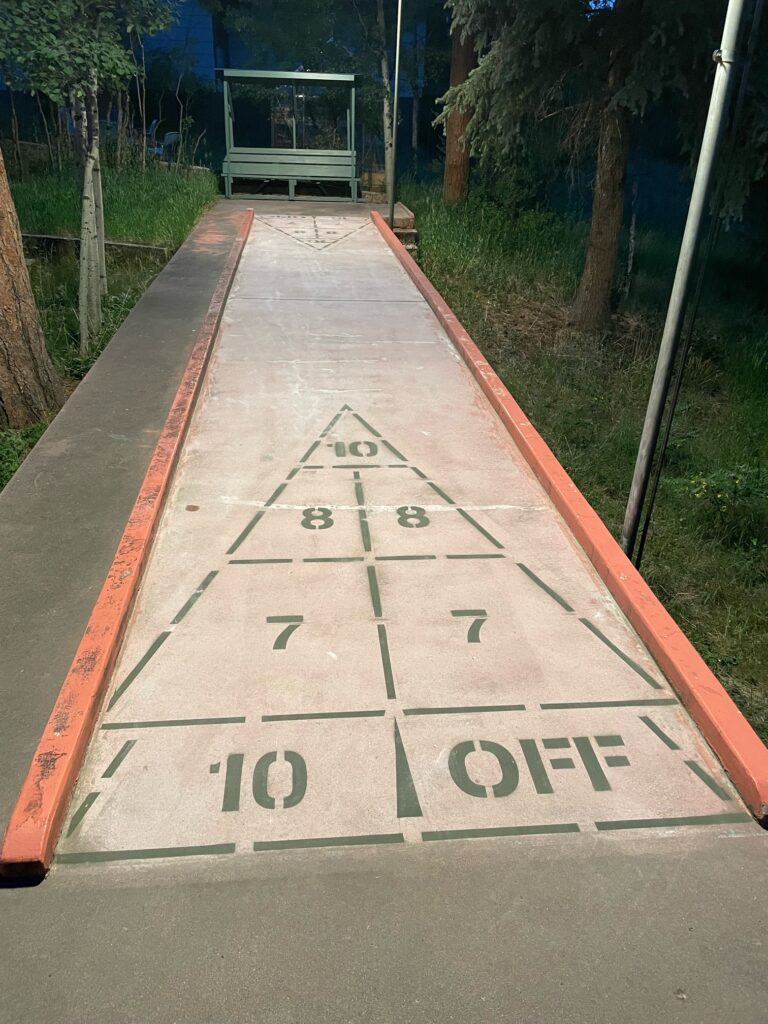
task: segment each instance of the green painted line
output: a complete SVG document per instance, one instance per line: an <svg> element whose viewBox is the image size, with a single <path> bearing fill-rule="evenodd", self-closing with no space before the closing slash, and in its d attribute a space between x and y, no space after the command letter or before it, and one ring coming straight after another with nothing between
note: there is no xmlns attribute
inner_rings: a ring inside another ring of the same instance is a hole
<svg viewBox="0 0 768 1024"><path fill-rule="evenodd" d="M579 825L575 823L526 825L503 827L467 829L427 832L422 832L422 840L426 842L433 841L461 839L485 838L538 835L545 834L553 834L576 833L580 831Z"/></svg>
<svg viewBox="0 0 768 1024"><path fill-rule="evenodd" d="M448 496L441 488L432 481L428 481L428 485L440 496L447 502L452 505L455 505L455 501Z"/></svg>
<svg viewBox="0 0 768 1024"><path fill-rule="evenodd" d="M424 480L428 480L428 476L415 466L410 466L411 470L418 476Z"/></svg>
<svg viewBox="0 0 768 1024"><path fill-rule="evenodd" d="M469 617L476 618L480 617L487 618L487 611L483 609L468 609L464 610L460 609L461 610L452 610L451 615L455 617Z"/></svg>
<svg viewBox="0 0 768 1024"><path fill-rule="evenodd" d="M146 728L178 727L221 724L243 724L246 720L244 716L231 717L209 718L135 722L125 723L121 722L105 723L101 725L101 730L118 730Z"/></svg>
<svg viewBox="0 0 768 1024"><path fill-rule="evenodd" d="M369 710L365 711L323 712L282 714L262 715L262 722L340 719L382 717L387 713L383 710Z"/></svg>
<svg viewBox="0 0 768 1024"><path fill-rule="evenodd" d="M265 841L254 842L253 847L255 852L272 850L336 847L368 845L400 844L405 842L405 836L401 833L393 834L376 834L353 836L345 836Z"/></svg>
<svg viewBox="0 0 768 1024"><path fill-rule="evenodd" d="M380 438L382 435L357 413L353 413L353 416L371 433L375 436Z"/></svg>
<svg viewBox="0 0 768 1024"><path fill-rule="evenodd" d="M341 418L342 416L343 410L334 416L322 432L321 431L320 437L323 437L327 435ZM318 440L315 446L316 447L319 442Z"/></svg>
<svg viewBox="0 0 768 1024"><path fill-rule="evenodd" d="M446 555L446 558L455 560L462 559L466 560L471 559L490 559L505 558L505 555L498 553L486 553L482 554L450 554Z"/></svg>
<svg viewBox="0 0 768 1024"><path fill-rule="evenodd" d="M304 620L303 616L299 615L280 615L276 616L270 616L266 617L267 623L302 623Z"/></svg>
<svg viewBox="0 0 768 1024"><path fill-rule="evenodd" d="M523 563L518 562L517 565L531 580L568 612L573 612L574 610L570 605L563 597L547 584Z"/></svg>
<svg viewBox="0 0 768 1024"><path fill-rule="evenodd" d="M461 714L525 711L527 707L523 704L510 704L506 705L476 706L449 707L417 708L404 709L403 714L407 716L422 715Z"/></svg>
<svg viewBox="0 0 768 1024"><path fill-rule="evenodd" d="M228 754L227 761L224 792L221 812L237 812L240 808L240 796L244 758L244 753Z"/></svg>
<svg viewBox="0 0 768 1024"><path fill-rule="evenodd" d="M326 468L325 466L321 465L305 465L301 468L304 470L320 470Z"/></svg>
<svg viewBox="0 0 768 1024"><path fill-rule="evenodd" d="M656 680L637 663L619 648L592 623L586 618L578 619L615 654L639 675L645 681L655 689L661 689L662 685Z"/></svg>
<svg viewBox="0 0 768 1024"><path fill-rule="evenodd" d="M306 563L339 563L362 562L366 560L361 556L355 556L353 557L314 557L302 559Z"/></svg>
<svg viewBox="0 0 768 1024"><path fill-rule="evenodd" d="M300 463L305 463L312 454L320 445L320 441L316 440L310 447L300 459Z"/></svg>
<svg viewBox="0 0 768 1024"><path fill-rule="evenodd" d="M398 725L396 720L394 726L394 733L396 764L397 818L416 817L422 817L423 814Z"/></svg>
<svg viewBox="0 0 768 1024"><path fill-rule="evenodd" d="M108 851L84 851L68 853L58 853L55 858L57 863L92 863L131 860L169 858L193 856L208 856L234 853L236 848L235 843L224 843L224 844L148 849Z"/></svg>
<svg viewBox="0 0 768 1024"><path fill-rule="evenodd" d="M615 735L601 735L595 736L595 741L599 747L604 748L608 747L625 746L622 736L613 734Z"/></svg>
<svg viewBox="0 0 768 1024"><path fill-rule="evenodd" d="M649 819L634 819L611 821L596 821L595 826L600 831L605 831L646 828L657 828L681 826L702 826L712 824L746 823L754 820L748 813L724 813L711 815Z"/></svg>
<svg viewBox="0 0 768 1024"><path fill-rule="evenodd" d="M134 681L152 658L171 634L169 631L164 631L155 639L146 652L117 688L110 699L106 709L109 710L114 706L123 694Z"/></svg>
<svg viewBox="0 0 768 1024"><path fill-rule="evenodd" d="M519 741L537 794L550 794L554 792L548 777L545 766L537 748L536 741L532 739L524 739Z"/></svg>
<svg viewBox="0 0 768 1024"><path fill-rule="evenodd" d="M370 531L365 508L360 508L358 511L359 522L363 544L364 551L370 553L372 550ZM355 472L353 475L355 482L355 491L356 501L359 506L365 506L364 492L359 473Z"/></svg>
<svg viewBox="0 0 768 1024"><path fill-rule="evenodd" d="M359 522L364 550L367 552L371 552L372 548L370 531L365 510L359 509Z"/></svg>
<svg viewBox="0 0 768 1024"><path fill-rule="evenodd" d="M563 737L557 737L555 738L546 738L542 740L542 742L544 749L564 749L570 747L570 739Z"/></svg>
<svg viewBox="0 0 768 1024"><path fill-rule="evenodd" d="M92 792L87 795L73 815L66 833L67 839L76 830L90 808L99 796L99 792Z"/></svg>
<svg viewBox="0 0 768 1024"><path fill-rule="evenodd" d="M330 467L334 469L359 470L366 470L372 468L384 468L381 464L365 463L358 464L335 464Z"/></svg>
<svg viewBox="0 0 768 1024"><path fill-rule="evenodd" d="M655 723L647 716L640 716L640 720L653 732L657 735L668 748L672 750L679 750L680 748L678 744L672 739Z"/></svg>
<svg viewBox="0 0 768 1024"><path fill-rule="evenodd" d="M538 706L543 710L552 710L583 709L606 707L632 707L677 705L678 701L674 699L643 699L639 700L597 701L576 702L543 703Z"/></svg>
<svg viewBox="0 0 768 1024"><path fill-rule="evenodd" d="M411 469L412 467L399 463L397 464L388 464L385 468L404 469Z"/></svg>
<svg viewBox="0 0 768 1024"><path fill-rule="evenodd" d="M299 466L292 469L288 474L286 480L289 481L293 479L300 471L302 467Z"/></svg>
<svg viewBox="0 0 768 1024"><path fill-rule="evenodd" d="M172 624L177 624L182 621L186 615L217 575L219 571L215 570L208 573L207 575L174 618L171 620Z"/></svg>
<svg viewBox="0 0 768 1024"><path fill-rule="evenodd" d="M391 451L394 456L404 462L408 462L407 461L406 457L400 452L390 443L382 438L381 443Z"/></svg>
<svg viewBox="0 0 768 1024"><path fill-rule="evenodd" d="M623 755L613 755L605 757L606 763L609 767L626 767L630 766L629 758Z"/></svg>
<svg viewBox="0 0 768 1024"><path fill-rule="evenodd" d="M290 564L293 560L289 558L275 558L271 559L230 559L228 564L235 565L268 564Z"/></svg>
<svg viewBox="0 0 768 1024"><path fill-rule="evenodd" d="M271 506L283 492L287 486L287 482L283 482L278 486L274 492L270 497L265 503L265 508Z"/></svg>
<svg viewBox="0 0 768 1024"><path fill-rule="evenodd" d="M382 618L382 607L378 582L376 574L376 570L374 565L367 565L367 571L368 581L374 616L376 618Z"/></svg>
<svg viewBox="0 0 768 1024"><path fill-rule="evenodd" d="M388 640L385 625L380 623L377 626L378 637L385 681L386 691L388 699L395 699L396 694L395 691L394 680L389 650Z"/></svg>
<svg viewBox="0 0 768 1024"><path fill-rule="evenodd" d="M438 557L435 555L392 555L388 556L376 556L375 561L395 561L434 560Z"/></svg>
<svg viewBox="0 0 768 1024"><path fill-rule="evenodd" d="M711 775L695 761L688 760L684 762L694 774L714 793L723 801L731 801L732 797L723 787L721 787Z"/></svg>
<svg viewBox="0 0 768 1024"><path fill-rule="evenodd" d="M130 740L125 742L101 776L103 778L111 778L115 773L125 758L136 744L138 740Z"/></svg>
<svg viewBox="0 0 768 1024"><path fill-rule="evenodd" d="M491 534L474 519L471 515L461 508L455 509L461 514L463 518L476 528L479 532L497 548L503 549L504 545L502 544Z"/></svg>
<svg viewBox="0 0 768 1024"><path fill-rule="evenodd" d="M573 759L569 757L564 758L553 758L550 763L552 768L557 770L564 769L572 769L575 767Z"/></svg>
<svg viewBox="0 0 768 1024"><path fill-rule="evenodd" d="M265 513L264 510L257 512L231 546L226 553L229 554L233 554L242 544L246 539Z"/></svg>

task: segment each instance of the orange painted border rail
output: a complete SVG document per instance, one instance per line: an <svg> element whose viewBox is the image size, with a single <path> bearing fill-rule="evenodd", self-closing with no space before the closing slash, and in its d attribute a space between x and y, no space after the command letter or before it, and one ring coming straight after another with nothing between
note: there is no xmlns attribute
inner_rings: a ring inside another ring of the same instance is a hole
<svg viewBox="0 0 768 1024"><path fill-rule="evenodd" d="M731 778L748 807L760 823L768 826L768 750L709 668L640 575L499 378L460 321L379 214L373 210L371 219L439 320L545 490L621 608L684 703Z"/></svg>
<svg viewBox="0 0 768 1024"><path fill-rule="evenodd" d="M154 535L217 334L224 307L253 219L253 211L249 209L239 218L238 231L211 300L110 569L53 710L38 745L8 824L0 854L0 874L12 877L43 876L49 867L72 791L80 771L119 648L120 642L148 557Z"/></svg>

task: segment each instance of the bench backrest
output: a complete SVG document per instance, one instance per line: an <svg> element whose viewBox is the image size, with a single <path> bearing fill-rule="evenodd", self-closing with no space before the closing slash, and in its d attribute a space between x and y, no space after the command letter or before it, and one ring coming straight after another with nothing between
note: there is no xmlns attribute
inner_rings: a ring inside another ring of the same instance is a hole
<svg viewBox="0 0 768 1024"><path fill-rule="evenodd" d="M348 180L356 178L356 155L354 151L336 150L251 149L234 147L226 154L222 173L234 177L290 178L311 180L334 179Z"/></svg>

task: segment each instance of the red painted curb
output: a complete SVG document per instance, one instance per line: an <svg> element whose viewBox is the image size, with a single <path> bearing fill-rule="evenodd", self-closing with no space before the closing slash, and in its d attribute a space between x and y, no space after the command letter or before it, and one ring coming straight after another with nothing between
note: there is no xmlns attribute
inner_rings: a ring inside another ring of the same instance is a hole
<svg viewBox="0 0 768 1024"><path fill-rule="evenodd" d="M435 314L525 458L621 608L688 709L725 768L748 807L760 823L768 826L768 750L720 683L634 567L485 358L462 324L380 215L374 210L371 215L377 228Z"/></svg>
<svg viewBox="0 0 768 1024"><path fill-rule="evenodd" d="M7 827L0 853L0 874L13 877L43 876L50 865L70 796L76 782L117 655L124 628L137 591L177 461L212 350L228 293L253 220L253 210L247 210L241 217L236 237L208 308L108 574L51 715L40 740Z"/></svg>

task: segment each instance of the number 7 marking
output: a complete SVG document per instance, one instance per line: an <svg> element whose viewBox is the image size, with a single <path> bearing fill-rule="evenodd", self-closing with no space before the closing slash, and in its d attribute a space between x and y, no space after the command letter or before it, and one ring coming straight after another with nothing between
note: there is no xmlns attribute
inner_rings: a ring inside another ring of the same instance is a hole
<svg viewBox="0 0 768 1024"><path fill-rule="evenodd" d="M468 643L480 643L480 630L483 624L487 620L488 614L484 609L470 609L468 610L454 610L450 613L455 617L470 617L475 620L470 624L468 631L467 638Z"/></svg>
<svg viewBox="0 0 768 1024"><path fill-rule="evenodd" d="M303 616L270 616L266 618L267 623L274 623L287 624L277 637L273 645L273 650L285 650L290 637L299 627L303 622Z"/></svg>

